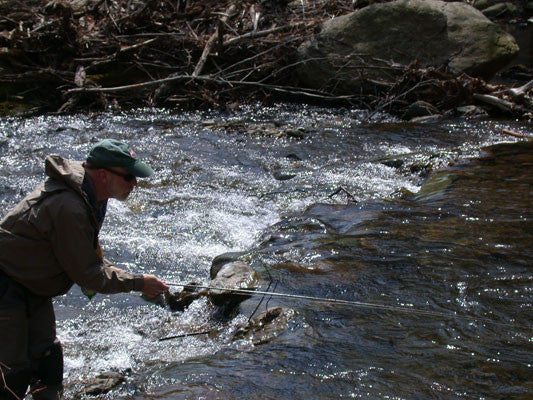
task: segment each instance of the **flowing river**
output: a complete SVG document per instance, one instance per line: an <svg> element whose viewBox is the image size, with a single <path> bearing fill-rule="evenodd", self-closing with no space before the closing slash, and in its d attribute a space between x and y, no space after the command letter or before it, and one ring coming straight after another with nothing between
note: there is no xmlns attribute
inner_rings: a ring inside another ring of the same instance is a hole
<svg viewBox="0 0 533 400"><path fill-rule="evenodd" d="M51 153L82 160L94 142L109 137L125 140L157 171L154 177L142 180L126 202L111 201L101 236L105 256L121 267L137 273L154 273L171 282L208 282L212 258L228 252L237 253L260 273L263 290L392 306L387 309L274 297L262 301L257 312L278 304L295 310L295 317L284 331L266 344L230 340L237 323L249 319L262 297L253 297L241 304L237 315L222 319L206 300L198 300L182 313L145 301L138 293L98 295L89 301L76 285L67 295L55 299L59 335L65 351L65 398L92 398L83 392L87 380L104 372L119 372L126 380L99 399L459 399L530 399L533 394L533 195L533 143L502 134L504 128L531 135L532 127L520 122L481 119L451 120L420 124L398 122L383 117L366 122L362 111L283 105L272 108L253 106L235 113L206 112L174 113L158 110L82 115L0 119L0 204L2 216L44 178L44 157ZM213 328L218 333L159 341L166 336L202 331Z"/></svg>

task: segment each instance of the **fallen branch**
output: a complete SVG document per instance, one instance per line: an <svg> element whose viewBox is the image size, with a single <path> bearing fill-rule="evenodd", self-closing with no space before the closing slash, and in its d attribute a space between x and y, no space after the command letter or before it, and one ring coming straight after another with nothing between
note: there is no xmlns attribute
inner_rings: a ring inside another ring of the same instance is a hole
<svg viewBox="0 0 533 400"><path fill-rule="evenodd" d="M334 198L332 197L342 192L345 193L348 198L348 202L357 203L357 201L354 195L343 187L341 186L339 186L335 191L328 196L330 198Z"/></svg>
<svg viewBox="0 0 533 400"><path fill-rule="evenodd" d="M419 82L411 87L407 90L397 95L393 96L390 100L385 102L380 105L376 106L373 111L365 119L369 120L376 114L382 111L387 107L391 106L394 103L405 97L410 93L414 91L418 90L423 87L436 83L437 81L433 79L428 80Z"/></svg>
<svg viewBox="0 0 533 400"><path fill-rule="evenodd" d="M300 88L287 86L271 85L257 82L239 81L234 81L210 78L205 76L178 75L167 78L135 84L115 87L101 88L91 87L93 88L76 88L70 89L65 92L66 96L83 93L115 93L129 90L138 89L159 85L167 83L187 80L205 82L226 85L262 87L262 88L280 92L310 97L319 99L336 100L349 100L358 97L352 95L336 96L312 90L307 91Z"/></svg>
<svg viewBox="0 0 533 400"><path fill-rule="evenodd" d="M497 91L499 92L494 92L494 94L502 94L509 93L516 97L525 94L530 91L533 87L533 80L532 80L521 86L517 88L507 88L503 90Z"/></svg>
<svg viewBox="0 0 533 400"><path fill-rule="evenodd" d="M495 96L475 93L472 97L477 100L491 105L496 107L505 112L512 114L514 113L516 106L512 103L508 101L499 98Z"/></svg>
<svg viewBox="0 0 533 400"><path fill-rule="evenodd" d="M200 74L214 45L221 34L222 25L226 22L235 9L236 8L235 4L231 4L228 8L225 13L220 20L215 31L211 36L205 46L202 54L196 66L192 75L196 77Z"/></svg>
<svg viewBox="0 0 533 400"><path fill-rule="evenodd" d="M521 138L529 138L529 136L525 134L523 134L507 129L502 129L502 133L516 137Z"/></svg>

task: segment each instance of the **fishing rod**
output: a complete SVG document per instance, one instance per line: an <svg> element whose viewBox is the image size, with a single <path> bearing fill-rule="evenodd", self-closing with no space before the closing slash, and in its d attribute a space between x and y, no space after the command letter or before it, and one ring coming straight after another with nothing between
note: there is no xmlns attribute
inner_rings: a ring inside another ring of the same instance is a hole
<svg viewBox="0 0 533 400"><path fill-rule="evenodd" d="M382 304L330 298L319 297L306 295L291 294L247 289L239 289L193 284L187 284L180 282L165 282L170 286L177 286L186 289L202 289L228 291L239 294L243 294L252 296L256 295L278 297L310 301L338 304L357 307L401 312L429 316L435 316L449 318L458 318L473 321L481 321L489 323L508 327L511 324L498 322L482 317L475 317L464 315L458 315L454 313L449 313L396 306ZM531 329L531 327L524 327L524 329ZM518 327L516 324L512 326Z"/></svg>

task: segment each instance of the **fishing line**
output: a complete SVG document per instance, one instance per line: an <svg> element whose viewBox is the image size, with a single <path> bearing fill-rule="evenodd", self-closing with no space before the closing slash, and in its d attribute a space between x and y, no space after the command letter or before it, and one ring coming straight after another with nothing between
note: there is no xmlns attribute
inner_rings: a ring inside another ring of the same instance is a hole
<svg viewBox="0 0 533 400"><path fill-rule="evenodd" d="M269 279L269 281L268 285L266 289L266 292L275 291L277 287L278 282L275 282L274 286L271 291L270 289L271 287L274 282L273 276L271 274L269 269L265 264L265 269ZM257 311L263 302L266 296L267 295L262 295L261 299L249 317L248 320L250 322ZM268 304L272 296L270 296L267 301L265 305L265 310L268 309Z"/></svg>
<svg viewBox="0 0 533 400"><path fill-rule="evenodd" d="M497 322L487 318L453 314L449 313L397 306L340 299L319 297L313 296L272 292L246 289L235 289L203 285L189 284L178 282L166 282L167 285L193 289L195 288L202 289L227 291L254 296L269 296L328 303L338 304L363 308L375 309L408 313L426 316L431 316L449 318L458 318L473 321L480 321L496 325L499 325L508 327L512 326L516 328L520 327L524 329L531 329L531 327L521 326L516 324Z"/></svg>

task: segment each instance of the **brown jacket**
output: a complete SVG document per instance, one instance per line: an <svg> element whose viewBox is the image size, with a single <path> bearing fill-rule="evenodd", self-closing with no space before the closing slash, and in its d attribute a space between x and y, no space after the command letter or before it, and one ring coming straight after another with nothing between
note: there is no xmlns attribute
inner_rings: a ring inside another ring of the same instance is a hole
<svg viewBox="0 0 533 400"><path fill-rule="evenodd" d="M67 293L74 283L84 288L101 293L116 293L142 289L143 283L142 275L134 275L110 265L97 251L99 226L86 196L81 187L85 172L81 162L68 160L56 155L48 156L45 162L47 179L30 194L23 199L0 223L0 269L35 294L42 296L51 297Z"/></svg>

